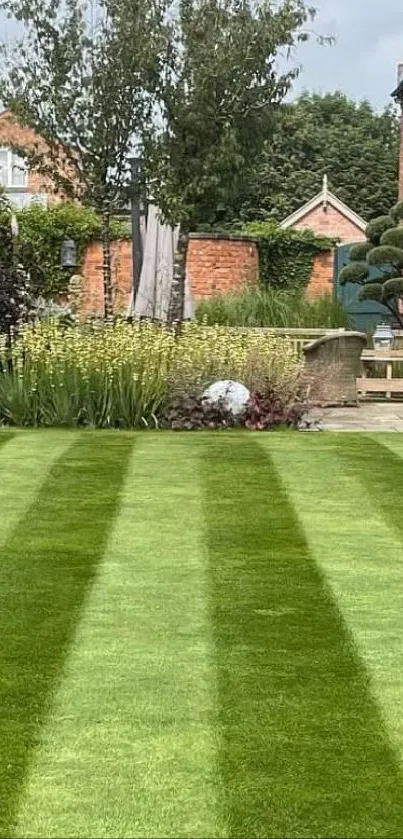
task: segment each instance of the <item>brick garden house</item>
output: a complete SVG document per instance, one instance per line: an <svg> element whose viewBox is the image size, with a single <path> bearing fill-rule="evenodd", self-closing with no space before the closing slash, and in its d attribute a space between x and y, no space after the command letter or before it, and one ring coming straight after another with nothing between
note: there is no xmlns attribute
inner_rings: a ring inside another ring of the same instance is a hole
<svg viewBox="0 0 403 839"><path fill-rule="evenodd" d="M324 176L322 191L284 220L281 226L290 229L309 229L319 236L324 236L338 240L341 245L365 241L366 221L352 210L332 193L328 188L327 176ZM332 293L334 272L334 251L330 250L319 254L315 258L311 279L308 288L308 295L312 300L326 294Z"/></svg>

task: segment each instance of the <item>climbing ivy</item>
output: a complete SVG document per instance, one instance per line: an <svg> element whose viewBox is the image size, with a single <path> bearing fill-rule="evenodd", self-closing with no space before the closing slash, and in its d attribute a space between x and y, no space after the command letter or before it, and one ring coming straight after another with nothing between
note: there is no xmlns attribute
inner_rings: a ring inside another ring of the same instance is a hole
<svg viewBox="0 0 403 839"><path fill-rule="evenodd" d="M334 248L337 243L337 239L317 236L313 231L282 228L279 223L274 220L243 223L239 222L226 227L220 227L213 225L202 225L197 228L197 232L210 233L216 236L229 234L247 236L255 240L259 251L260 280L263 285L275 288L292 289L304 289L310 281L314 259L317 254Z"/></svg>
<svg viewBox="0 0 403 839"><path fill-rule="evenodd" d="M309 230L295 230L284 228L274 221L252 222L242 225L242 233L247 234L256 239L259 252L260 274L260 280L266 286L288 289L301 289L306 287L311 276L314 259L316 254L334 248L337 240L324 237L319 237Z"/></svg>
<svg viewBox="0 0 403 839"><path fill-rule="evenodd" d="M48 208L33 205L16 213L19 231L15 241L15 252L18 256L18 262L29 272L31 285L33 292L46 298L50 298L66 291L72 274L79 272L86 246L92 242L101 239L101 218L93 209L69 202L64 202ZM77 248L77 266L73 269L62 268L60 262L62 241L67 238L75 240ZM9 230L11 215L10 208L3 204L0 210L0 228ZM115 219L111 224L111 238L125 238L125 224Z"/></svg>

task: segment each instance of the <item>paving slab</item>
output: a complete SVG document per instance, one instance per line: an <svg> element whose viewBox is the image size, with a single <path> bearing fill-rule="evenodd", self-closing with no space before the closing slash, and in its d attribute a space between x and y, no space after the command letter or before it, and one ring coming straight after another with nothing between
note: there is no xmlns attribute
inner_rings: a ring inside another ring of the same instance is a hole
<svg viewBox="0 0 403 839"><path fill-rule="evenodd" d="M403 432L403 405L394 403L372 403L362 403L357 407L344 407L327 408L322 410L316 409L310 413L309 419L319 421L321 428L326 431L366 431L375 432L379 431L392 432Z"/></svg>

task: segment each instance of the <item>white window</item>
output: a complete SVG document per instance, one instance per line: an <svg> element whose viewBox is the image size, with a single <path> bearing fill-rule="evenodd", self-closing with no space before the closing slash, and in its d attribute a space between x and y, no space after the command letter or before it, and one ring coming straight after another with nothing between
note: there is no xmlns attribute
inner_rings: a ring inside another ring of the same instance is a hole
<svg viewBox="0 0 403 839"><path fill-rule="evenodd" d="M26 188L28 184L28 170L26 161L10 149L4 148L0 148L0 185L7 189L14 188Z"/></svg>
<svg viewBox="0 0 403 839"><path fill-rule="evenodd" d="M11 206L17 210L21 210L33 204L38 204L43 207L47 207L48 202L47 195L45 194L25 192L18 192L18 190L13 190L7 197Z"/></svg>

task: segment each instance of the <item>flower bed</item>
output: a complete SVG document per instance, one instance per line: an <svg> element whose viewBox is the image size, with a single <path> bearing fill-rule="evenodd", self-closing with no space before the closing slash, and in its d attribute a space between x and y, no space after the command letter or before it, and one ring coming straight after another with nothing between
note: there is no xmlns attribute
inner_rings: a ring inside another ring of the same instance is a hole
<svg viewBox="0 0 403 839"><path fill-rule="evenodd" d="M258 389L269 378L272 385L282 389L292 386L300 372L301 364L296 349L287 338L263 333L241 333L227 327L190 323L184 324L178 336L170 327L144 322L119 322L113 325L95 324L82 327L62 327L54 321L25 326L9 348L5 338L0 338L0 421L4 424L28 426L53 425L134 428L158 425L158 418L173 393L199 393L216 378L237 379L251 389Z"/></svg>

